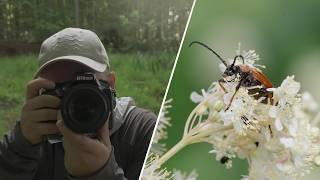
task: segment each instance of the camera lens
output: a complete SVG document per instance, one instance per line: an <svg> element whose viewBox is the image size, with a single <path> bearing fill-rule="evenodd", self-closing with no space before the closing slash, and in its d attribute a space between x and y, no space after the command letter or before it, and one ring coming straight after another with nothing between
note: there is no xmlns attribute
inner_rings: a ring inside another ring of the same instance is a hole
<svg viewBox="0 0 320 180"><path fill-rule="evenodd" d="M99 113L103 112L104 110L104 102L96 92L83 89L82 90L75 92L69 103L69 113L73 116L72 118L82 123L84 123L89 120L94 120L99 118Z"/></svg>
<svg viewBox="0 0 320 180"><path fill-rule="evenodd" d="M110 110L110 106L108 102L111 102L106 95L102 91L98 89L98 87L91 84L80 84L71 88L63 98L62 103L62 115L67 126L69 128L76 132L81 133L90 133L95 132L104 124L108 117Z"/></svg>

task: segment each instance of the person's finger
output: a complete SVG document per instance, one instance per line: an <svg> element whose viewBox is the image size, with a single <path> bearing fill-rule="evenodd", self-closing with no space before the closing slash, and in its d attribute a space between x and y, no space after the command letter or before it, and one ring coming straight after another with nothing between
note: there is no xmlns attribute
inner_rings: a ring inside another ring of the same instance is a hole
<svg viewBox="0 0 320 180"><path fill-rule="evenodd" d="M108 119L105 123L98 131L97 134L98 138L101 142L107 146L111 145L110 144L109 129L110 113Z"/></svg>
<svg viewBox="0 0 320 180"><path fill-rule="evenodd" d="M53 121L54 121L58 120L57 119L58 110L52 109L38 109L40 110L31 111L27 113L22 114L22 119L26 119L33 122Z"/></svg>
<svg viewBox="0 0 320 180"><path fill-rule="evenodd" d="M25 104L24 107L25 110L32 110L44 108L58 108L60 104L61 100L58 97L50 95L41 95L28 100Z"/></svg>
<svg viewBox="0 0 320 180"><path fill-rule="evenodd" d="M58 112L57 120L56 124L61 133L64 137L64 139L69 140L72 142L78 143L76 142L81 142L83 137L82 136L84 135L78 134L76 133L71 130L65 126L61 113L61 111Z"/></svg>
<svg viewBox="0 0 320 180"><path fill-rule="evenodd" d="M59 132L59 130L56 125L55 123L37 123L33 125L36 127L34 127L37 132L42 135L44 135L55 134Z"/></svg>
<svg viewBox="0 0 320 180"><path fill-rule="evenodd" d="M92 147L96 147L97 145L103 143L96 139L93 139L83 134L79 134L74 132L65 126L64 122L60 119L59 118L56 124L60 132L63 136L64 146L70 149L74 149L84 152L91 153L97 151L93 149L92 148Z"/></svg>
<svg viewBox="0 0 320 180"><path fill-rule="evenodd" d="M51 89L55 87L55 83L52 81L42 78L36 78L38 79L31 80L27 85L27 89L26 98L27 100L37 96L39 95L40 89Z"/></svg>

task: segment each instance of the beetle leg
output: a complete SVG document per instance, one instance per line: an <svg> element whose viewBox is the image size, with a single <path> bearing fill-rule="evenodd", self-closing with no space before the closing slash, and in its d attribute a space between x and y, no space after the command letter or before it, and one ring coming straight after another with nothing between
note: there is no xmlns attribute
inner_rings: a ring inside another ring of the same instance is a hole
<svg viewBox="0 0 320 180"><path fill-rule="evenodd" d="M268 92L269 93L265 94L266 100L267 98L267 103L265 104L272 105L273 107L274 103L273 94Z"/></svg>
<svg viewBox="0 0 320 180"><path fill-rule="evenodd" d="M269 93L268 96L269 102L270 100L271 105L275 105L274 104L273 94L271 93Z"/></svg>
<svg viewBox="0 0 320 180"><path fill-rule="evenodd" d="M221 80L218 80L219 85L226 94L227 92L225 88L222 84L223 83L227 82L223 79L219 79Z"/></svg>
<svg viewBox="0 0 320 180"><path fill-rule="evenodd" d="M244 79L245 78L241 79L239 83L236 87L235 92L232 96L230 101L226 109L224 110L227 111L230 107L232 102L238 90L239 90Z"/></svg>
<svg viewBox="0 0 320 180"><path fill-rule="evenodd" d="M270 123L268 126L270 133L271 138L273 138L273 132L271 128L271 127Z"/></svg>

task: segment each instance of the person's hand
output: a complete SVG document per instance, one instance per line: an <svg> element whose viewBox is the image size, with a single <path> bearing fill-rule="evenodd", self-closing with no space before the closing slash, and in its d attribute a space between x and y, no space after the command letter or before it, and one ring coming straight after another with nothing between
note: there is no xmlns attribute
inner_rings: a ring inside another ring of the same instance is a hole
<svg viewBox="0 0 320 180"><path fill-rule="evenodd" d="M58 110L57 109L60 103L60 99L54 96L48 95L39 95L39 91L42 89L51 89L55 87L54 82L42 78L38 78L29 82L27 86L26 101L22 108L21 117L21 127L22 133L27 140L32 144L38 144L42 141L43 135L46 135L58 133L59 131L55 123L57 119ZM50 123L51 120L53 123Z"/></svg>
<svg viewBox="0 0 320 180"><path fill-rule="evenodd" d="M78 134L72 131L66 127L61 116L61 113L59 113L58 116L57 126L63 136L63 146L65 151L65 155L64 159L65 167L69 174L76 177L86 176L91 175L98 171L105 165L109 158L112 150L112 147L109 136L109 132L108 119L102 128L97 133L98 139L93 139L87 136L82 134Z"/></svg>

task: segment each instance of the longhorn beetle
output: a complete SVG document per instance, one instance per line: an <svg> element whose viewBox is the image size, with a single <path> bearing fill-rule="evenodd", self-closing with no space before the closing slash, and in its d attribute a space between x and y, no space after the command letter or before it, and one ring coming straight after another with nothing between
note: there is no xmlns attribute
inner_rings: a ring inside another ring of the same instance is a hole
<svg viewBox="0 0 320 180"><path fill-rule="evenodd" d="M235 56L232 64L228 65L225 60L221 58L221 56L204 43L197 41L192 41L189 46L190 48L194 44L198 44L206 48L216 55L221 62L226 66L226 69L222 75L224 77L218 81L219 84L225 93L227 92L222 83L229 82L226 78L235 75L235 79L238 76L240 80L235 89L235 92L231 98L230 102L225 110L225 111L229 109L234 98L236 94L240 87L253 87L248 89L248 94L253 96L255 99L264 98L261 102L266 104L269 103L273 104L273 92L267 90L268 88L272 88L273 86L269 79L258 69L245 63L243 55L237 55ZM242 60L242 64L234 65L238 58Z"/></svg>

